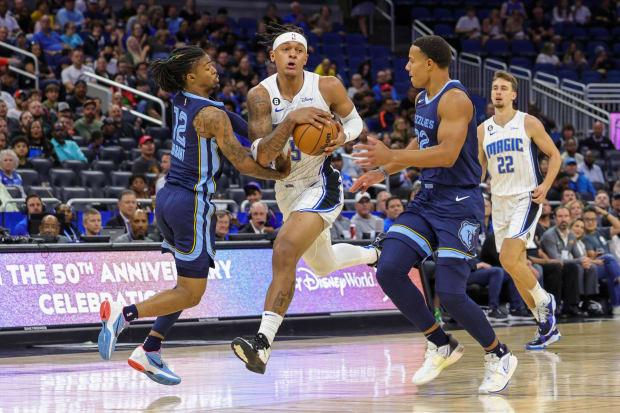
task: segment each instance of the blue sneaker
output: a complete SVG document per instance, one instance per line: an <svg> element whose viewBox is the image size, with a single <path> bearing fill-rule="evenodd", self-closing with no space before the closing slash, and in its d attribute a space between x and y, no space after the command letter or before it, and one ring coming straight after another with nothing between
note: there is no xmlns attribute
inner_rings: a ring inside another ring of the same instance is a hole
<svg viewBox="0 0 620 413"><path fill-rule="evenodd" d="M539 334L542 336L548 336L555 330L556 326L556 316L555 318L556 303L555 299L553 295L548 293L550 299L548 303L544 306L537 306L535 310L538 314L538 324Z"/></svg>
<svg viewBox="0 0 620 413"><path fill-rule="evenodd" d="M150 352L145 351L142 345L139 345L132 353L127 363L133 368L147 375L152 380L160 384L167 385L176 385L181 383L181 378L171 371L164 362L161 356L161 350Z"/></svg>
<svg viewBox="0 0 620 413"><path fill-rule="evenodd" d="M98 347L101 357L105 360L109 360L112 356L114 352L117 338L125 327L129 324L125 320L122 311L122 304L114 302L102 301L100 308L100 316L102 323L102 329L98 337Z"/></svg>
<svg viewBox="0 0 620 413"><path fill-rule="evenodd" d="M537 330L535 338L530 342L525 345L526 349L531 350L537 350L544 349L550 345L561 339L561 335L557 328L554 328L551 334L545 336L539 333L541 329Z"/></svg>

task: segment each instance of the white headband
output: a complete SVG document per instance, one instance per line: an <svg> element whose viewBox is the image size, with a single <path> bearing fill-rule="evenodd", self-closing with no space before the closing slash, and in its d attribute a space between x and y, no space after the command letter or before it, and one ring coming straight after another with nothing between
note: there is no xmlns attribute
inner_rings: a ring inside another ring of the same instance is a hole
<svg viewBox="0 0 620 413"><path fill-rule="evenodd" d="M273 50L277 49L281 44L289 41L293 41L301 43L307 50L307 42L304 36L298 33L292 32L288 32L280 35L276 38L273 44Z"/></svg>

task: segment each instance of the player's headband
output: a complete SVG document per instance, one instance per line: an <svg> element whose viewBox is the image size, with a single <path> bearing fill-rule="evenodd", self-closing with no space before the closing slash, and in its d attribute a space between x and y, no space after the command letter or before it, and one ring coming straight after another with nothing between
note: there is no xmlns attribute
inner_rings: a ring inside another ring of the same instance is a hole
<svg viewBox="0 0 620 413"><path fill-rule="evenodd" d="M292 32L288 32L280 35L275 39L272 49L274 50L282 44L289 41L293 41L301 43L307 49L307 42L304 36L298 33Z"/></svg>

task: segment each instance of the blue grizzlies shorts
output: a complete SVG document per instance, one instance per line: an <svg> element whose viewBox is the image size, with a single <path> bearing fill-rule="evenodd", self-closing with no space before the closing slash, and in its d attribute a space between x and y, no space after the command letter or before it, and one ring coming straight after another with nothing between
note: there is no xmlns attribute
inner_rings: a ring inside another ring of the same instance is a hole
<svg viewBox="0 0 620 413"><path fill-rule="evenodd" d="M484 203L480 187L460 187L423 183L421 189L388 231L387 237L401 240L411 246L423 259L437 250L438 257L459 258L468 260L475 257L479 234L484 217Z"/></svg>
<svg viewBox="0 0 620 413"><path fill-rule="evenodd" d="M204 278L208 276L209 268L214 266L214 260L215 252L214 247L215 221L214 217L215 206L209 202L209 195L205 193L197 193L178 186L167 183L157 194L155 211L157 222L164 238L162 245L162 252L170 252L174 254L178 275L193 278Z"/></svg>

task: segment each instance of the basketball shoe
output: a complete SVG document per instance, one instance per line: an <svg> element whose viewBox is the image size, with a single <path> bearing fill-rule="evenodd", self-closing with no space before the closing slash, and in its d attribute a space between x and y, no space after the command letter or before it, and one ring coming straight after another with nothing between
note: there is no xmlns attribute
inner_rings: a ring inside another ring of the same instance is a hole
<svg viewBox="0 0 620 413"><path fill-rule="evenodd" d="M479 388L479 393L498 393L503 391L507 386L517 366L518 362L517 358L510 352L507 352L504 356L500 358L494 353L485 354L485 377Z"/></svg>
<svg viewBox="0 0 620 413"><path fill-rule="evenodd" d="M161 357L161 347L158 351L146 352L141 344L132 353L127 363L133 368L147 375L152 380L160 384L167 385L176 385L181 382L181 378L171 371Z"/></svg>
<svg viewBox="0 0 620 413"><path fill-rule="evenodd" d="M548 294L550 298L549 302L544 305L537 306L534 311L537 311L538 315L538 328L534 340L526 344L526 348L530 350L539 349L543 349L562 338L556 326L556 320L555 316L556 304L554 296L552 294Z"/></svg>
<svg viewBox="0 0 620 413"><path fill-rule="evenodd" d="M382 251L383 243L387 235L386 233L382 232L378 234L377 233L375 240L368 246L364 248L374 248L376 252L377 256L377 260L373 263L367 265L377 268L376 267L378 266L378 261Z"/></svg>
<svg viewBox="0 0 620 413"><path fill-rule="evenodd" d="M412 382L417 385L425 384L436 378L442 370L458 361L463 356L464 347L457 342L450 334L448 334L449 342L442 346L438 347L430 341L427 341L427 348L425 354L425 359L423 365L417 370L412 379Z"/></svg>
<svg viewBox="0 0 620 413"><path fill-rule="evenodd" d="M125 327L126 327L130 324L125 321L122 311L123 307L120 303L107 301L103 301L100 306L100 316L102 323L102 329L98 337L98 347L101 357L106 360L109 360L112 356L114 352L117 338Z"/></svg>
<svg viewBox="0 0 620 413"><path fill-rule="evenodd" d="M246 364L246 368L251 371L256 373L263 374L265 373L267 362L270 356L271 349L267 339L262 333L258 333L255 337L247 339L238 337L233 340L231 344L232 349L239 359L240 359Z"/></svg>
<svg viewBox="0 0 620 413"><path fill-rule="evenodd" d="M561 339L561 335L557 328L556 328L549 334L545 336L540 333L540 327L536 333L535 338L530 342L526 344L526 349L531 350L537 350L544 349L550 345Z"/></svg>

